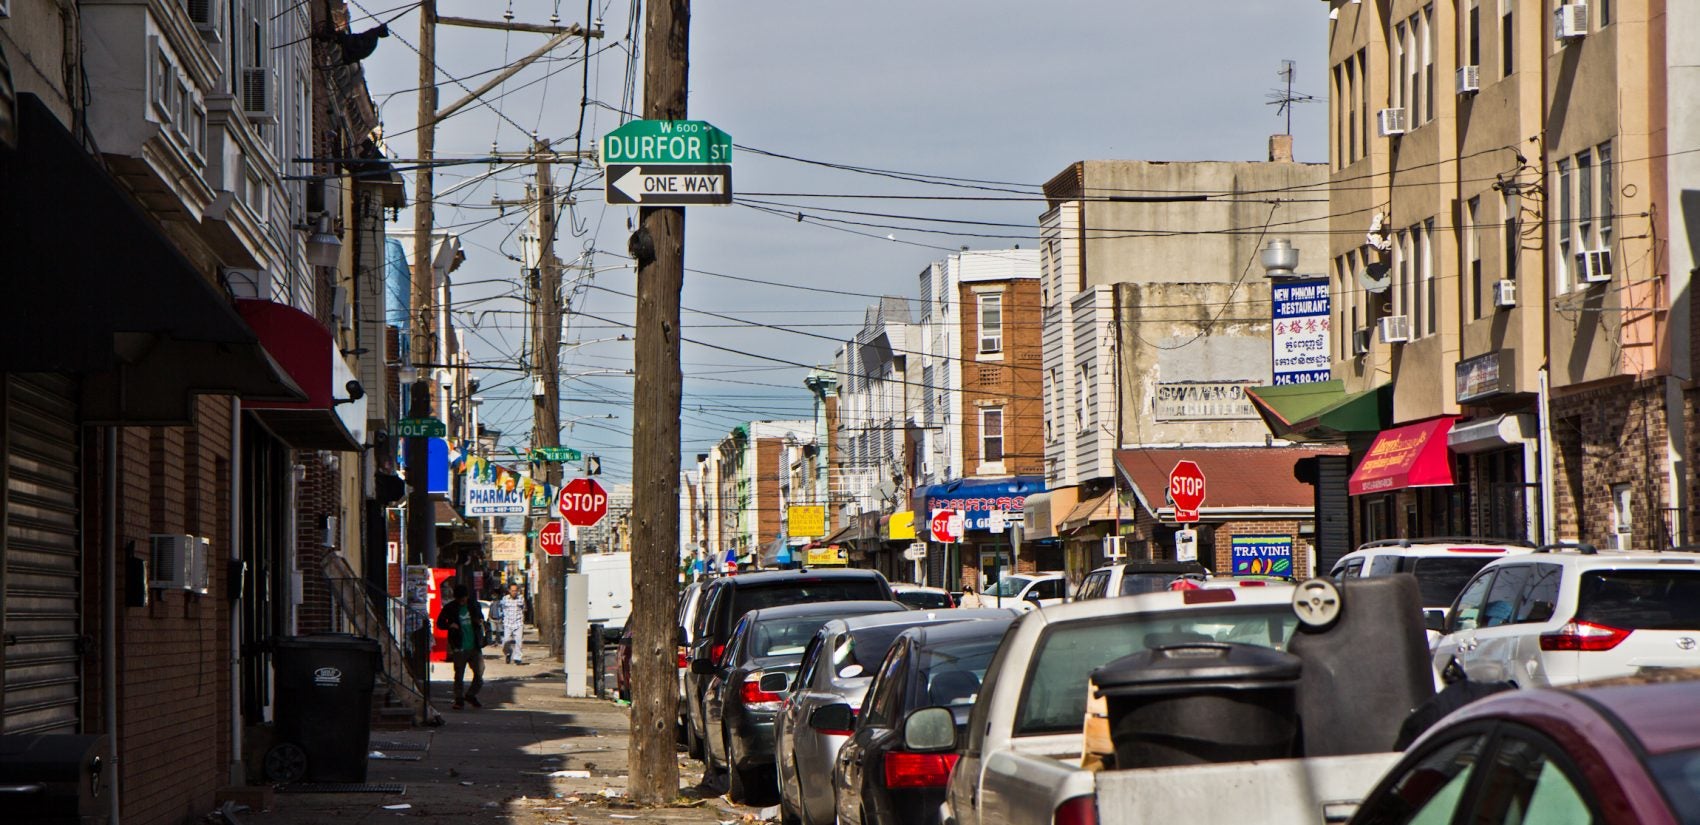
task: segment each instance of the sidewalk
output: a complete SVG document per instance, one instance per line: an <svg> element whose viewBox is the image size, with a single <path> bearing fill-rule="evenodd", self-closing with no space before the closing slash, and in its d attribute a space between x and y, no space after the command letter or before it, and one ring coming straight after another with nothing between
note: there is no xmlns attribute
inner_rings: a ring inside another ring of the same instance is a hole
<svg viewBox="0 0 1700 825"><path fill-rule="evenodd" d="M452 710L452 665L433 663L431 697L447 722L437 729L373 730L371 750L386 758L371 758L367 782L404 784L403 793L276 793L271 811L237 814L242 825L311 825L390 822L507 823L712 823L760 821L755 809L735 805L718 795L723 789L701 787L700 765L680 753L682 800L676 807L640 808L626 801L629 710L606 699L566 697L559 663L546 664L541 658L521 667L504 663L499 648L487 648L483 709ZM541 652L528 633L527 653Z"/></svg>

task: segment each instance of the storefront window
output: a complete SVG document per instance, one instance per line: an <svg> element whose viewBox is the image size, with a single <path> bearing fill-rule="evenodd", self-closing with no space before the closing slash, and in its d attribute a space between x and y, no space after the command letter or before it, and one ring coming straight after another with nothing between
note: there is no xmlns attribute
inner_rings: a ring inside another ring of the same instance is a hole
<svg viewBox="0 0 1700 825"><path fill-rule="evenodd" d="M1525 481L1523 450L1519 447L1479 455L1475 458L1481 482L1477 485L1475 508L1481 519L1481 533L1487 537L1526 540L1530 538L1531 514L1536 512L1538 497L1538 485Z"/></svg>

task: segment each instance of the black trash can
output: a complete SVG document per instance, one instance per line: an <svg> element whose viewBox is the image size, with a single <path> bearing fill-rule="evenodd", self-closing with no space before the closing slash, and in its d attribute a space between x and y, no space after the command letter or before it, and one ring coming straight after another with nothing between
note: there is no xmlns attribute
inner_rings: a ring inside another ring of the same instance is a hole
<svg viewBox="0 0 1700 825"><path fill-rule="evenodd" d="M381 650L376 640L341 633L280 638L275 645L276 712L275 721L277 742L266 757L266 775L274 781L365 782L367 774L373 687Z"/></svg>
<svg viewBox="0 0 1700 825"><path fill-rule="evenodd" d="M1296 688L1301 672L1301 660L1287 653L1253 645L1199 642L1160 646L1112 661L1091 673L1098 695L1106 700L1107 719L1118 768L1124 769L1294 757L1297 737Z"/></svg>
<svg viewBox="0 0 1700 825"><path fill-rule="evenodd" d="M26 822L44 825L97 825L108 821L110 772L105 763L109 742L105 735L31 735L15 734L0 736L0 812L0 818L8 822Z"/></svg>

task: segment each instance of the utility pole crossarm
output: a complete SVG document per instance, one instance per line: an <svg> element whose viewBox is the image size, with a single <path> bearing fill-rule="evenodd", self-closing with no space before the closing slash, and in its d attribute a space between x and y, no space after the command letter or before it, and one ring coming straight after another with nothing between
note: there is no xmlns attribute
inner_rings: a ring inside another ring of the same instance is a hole
<svg viewBox="0 0 1700 825"><path fill-rule="evenodd" d="M434 121L441 121L472 102L504 81L526 68L569 38L582 35L583 31L576 26L557 34L537 49L496 74L461 98L435 113ZM439 17L439 22L447 23L453 18Z"/></svg>
<svg viewBox="0 0 1700 825"><path fill-rule="evenodd" d="M599 27L586 28L577 24L565 26L519 23L508 21L490 21L450 16L437 16L437 21L442 24L462 27L547 34L561 34L569 36L580 36L590 38L602 38L605 32Z"/></svg>

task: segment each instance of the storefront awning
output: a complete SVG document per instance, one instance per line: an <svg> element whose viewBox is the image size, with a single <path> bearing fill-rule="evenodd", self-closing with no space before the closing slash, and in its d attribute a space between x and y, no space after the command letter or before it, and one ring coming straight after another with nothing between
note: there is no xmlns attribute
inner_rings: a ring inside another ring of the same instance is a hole
<svg viewBox="0 0 1700 825"><path fill-rule="evenodd" d="M1505 414L1497 416L1455 423L1447 435L1447 446L1455 453L1477 453L1517 446L1534 441L1536 437L1537 427L1535 416L1527 414Z"/></svg>
<svg viewBox="0 0 1700 825"><path fill-rule="evenodd" d="M1348 492L1353 495L1387 492L1413 487L1448 486L1454 484L1447 436L1457 416L1443 416L1437 418L1384 431L1378 435L1349 479Z"/></svg>
<svg viewBox="0 0 1700 825"><path fill-rule="evenodd" d="M1059 533L1070 533L1090 526L1094 523L1122 520L1133 521L1136 515L1133 505L1123 497L1118 508L1114 490L1078 502L1061 521L1058 527Z"/></svg>
<svg viewBox="0 0 1700 825"><path fill-rule="evenodd" d="M299 400L304 394L263 350L255 334L202 272L169 240L37 96L18 94L17 149L0 148L0 286L10 298L6 324L0 324L0 370L74 373L84 376L83 424L181 424L191 421L194 395L206 393Z"/></svg>
<svg viewBox="0 0 1700 825"><path fill-rule="evenodd" d="M366 402L361 388L342 356L330 332L312 316L288 305L262 300L238 300L237 310L258 335L266 350L271 353L308 396L304 402L244 401L244 408L254 411L275 434L293 448L353 451L360 449L365 439Z"/></svg>
<svg viewBox="0 0 1700 825"><path fill-rule="evenodd" d="M1336 439L1351 433L1365 433L1380 431L1391 414L1391 385L1384 385L1356 393L1347 393L1343 380L1336 379L1317 383L1265 386L1247 389L1247 394L1270 430L1277 437L1295 440L1321 440Z"/></svg>
<svg viewBox="0 0 1700 825"><path fill-rule="evenodd" d="M833 545L847 543L855 538L858 534L860 530L859 523L852 523L836 531L819 543L825 545Z"/></svg>
<svg viewBox="0 0 1700 825"><path fill-rule="evenodd" d="M1345 447L1305 446L1237 447L1152 447L1116 451L1115 461L1141 508L1153 518L1172 519L1175 510L1168 500L1169 475L1181 460L1196 463L1206 480L1205 495L1198 512L1205 518L1246 517L1307 517L1314 512L1314 487L1298 479L1295 469L1300 461L1323 455L1345 455Z"/></svg>
<svg viewBox="0 0 1700 825"><path fill-rule="evenodd" d="M992 512L997 511L1006 514L1009 521L1020 521L1026 497L1046 491L1044 478L1035 476L1018 476L994 479L961 479L919 488L912 493L917 512L928 514L943 508L963 512L965 530L969 532L988 532L992 526Z"/></svg>

